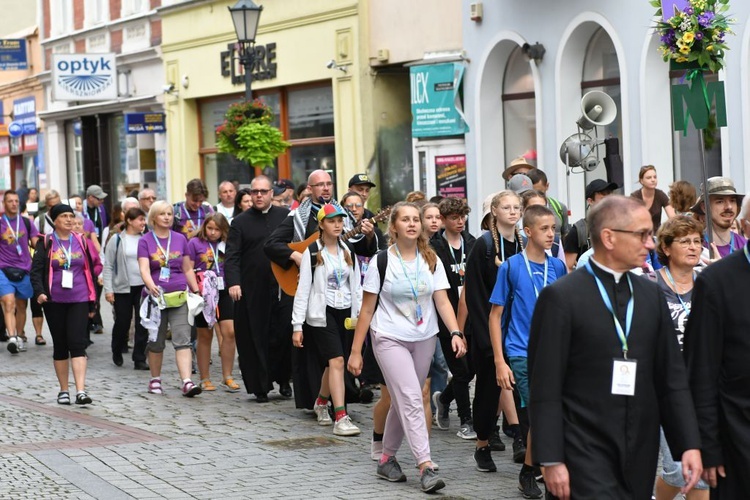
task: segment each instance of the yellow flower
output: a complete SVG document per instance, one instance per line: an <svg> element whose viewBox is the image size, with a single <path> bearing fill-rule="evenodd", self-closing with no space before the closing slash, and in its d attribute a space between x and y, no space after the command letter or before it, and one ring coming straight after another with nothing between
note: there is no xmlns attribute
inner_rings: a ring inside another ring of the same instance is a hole
<svg viewBox="0 0 750 500"><path fill-rule="evenodd" d="M687 32L683 35L682 39L685 43L689 43L688 44L693 42L695 38L695 34L692 32Z"/></svg>
<svg viewBox="0 0 750 500"><path fill-rule="evenodd" d="M706 47L706 50L710 52L712 52L714 50L714 46L712 45L710 45Z"/></svg>
<svg viewBox="0 0 750 500"><path fill-rule="evenodd" d="M680 56L681 57L677 57L676 60L677 63L683 63L688 61L688 58Z"/></svg>
<svg viewBox="0 0 750 500"><path fill-rule="evenodd" d="M691 51L690 47L684 46L679 49L679 52L683 54L689 54Z"/></svg>

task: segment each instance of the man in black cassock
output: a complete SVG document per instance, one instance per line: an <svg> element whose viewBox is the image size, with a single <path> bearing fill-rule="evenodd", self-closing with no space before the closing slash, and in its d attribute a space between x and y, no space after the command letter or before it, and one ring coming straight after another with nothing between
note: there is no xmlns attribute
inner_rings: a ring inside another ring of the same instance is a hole
<svg viewBox="0 0 750 500"><path fill-rule="evenodd" d="M265 175L253 178L251 185L252 207L234 218L230 228L227 244L225 271L226 286L235 302L234 323L239 365L247 392L255 395L259 403L268 401L268 392L273 389L274 378L279 382L281 395L292 396L289 390L289 377L274 377L271 347L275 340L278 346L275 350L291 356L291 309L279 300L278 286L271 271L270 263L262 249L269 236L288 216L290 210L272 205L272 183ZM288 332L279 331L271 326L285 314L289 315L284 323L289 325Z"/></svg>
<svg viewBox="0 0 750 500"><path fill-rule="evenodd" d="M663 426L673 456L682 458L683 470L689 471L685 490L692 488L701 475L700 441L685 368L665 299L655 284L627 271L641 266L654 243L650 215L641 201L612 194L591 209L587 220L595 251L588 266L575 271L543 289L539 296L532 320L529 345L530 413L533 460L543 466L548 498L599 499L651 499L655 479L659 444L659 425ZM628 327L627 311L631 297L633 302L632 326ZM621 324L622 338L617 333L614 315ZM613 315L605 304L605 295L614 309ZM510 380L501 380L502 388L509 388Z"/></svg>
<svg viewBox="0 0 750 500"><path fill-rule="evenodd" d="M314 234L318 234L318 222L316 216L323 203L339 204L333 198L334 187L330 174L323 170L315 170L308 176L308 184L312 195L291 213L272 233L265 245L265 252L269 259L286 269L293 265L300 266L302 254L289 248L288 243L302 241ZM292 350L292 375L294 386L295 403L298 408L312 409L317 396L324 367L320 363L313 345L315 336L305 333L305 347ZM373 223L364 219L361 223L361 234L349 241L357 255L372 256L377 252L378 242L375 236ZM354 221L353 217L346 217L344 223L344 232L351 230ZM349 350L344 346L344 351L348 357ZM347 399L351 391L347 390Z"/></svg>
<svg viewBox="0 0 750 500"><path fill-rule="evenodd" d="M692 297L692 309L684 336L684 352L688 366L689 380L696 409L702 444L702 458L705 469L703 477L712 486L711 499L731 500L750 497L750 417L748 413L750 406L750 311L747 306L750 289L750 250L746 244L742 249L731 254L708 267L697 276ZM750 223L744 218L743 226Z"/></svg>

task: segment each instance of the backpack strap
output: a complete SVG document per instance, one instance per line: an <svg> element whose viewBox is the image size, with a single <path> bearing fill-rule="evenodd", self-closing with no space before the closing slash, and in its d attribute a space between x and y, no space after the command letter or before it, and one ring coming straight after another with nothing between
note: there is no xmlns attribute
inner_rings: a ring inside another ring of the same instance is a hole
<svg viewBox="0 0 750 500"><path fill-rule="evenodd" d="M373 310L373 314L377 309L379 305L380 299L380 292L382 292L386 274L388 261L388 248L379 251L374 257L378 271L379 277L380 279L379 292L377 296L375 308Z"/></svg>
<svg viewBox="0 0 750 500"><path fill-rule="evenodd" d="M318 241L316 240L313 244L308 247L309 252L310 256L311 270L311 287L314 282L315 274L315 269L317 265L317 258L319 250Z"/></svg>
<svg viewBox="0 0 750 500"><path fill-rule="evenodd" d="M494 250L494 243L492 237L491 231L487 231L481 236L484 241L486 245L486 260L489 261L492 257L492 253Z"/></svg>
<svg viewBox="0 0 750 500"><path fill-rule="evenodd" d="M507 338L508 329L511 318L511 311L514 299L514 293L513 282L511 279L511 267L510 258L504 262L507 262L508 270L506 277L507 279L508 291L508 295L501 319L501 331L503 335L503 338Z"/></svg>

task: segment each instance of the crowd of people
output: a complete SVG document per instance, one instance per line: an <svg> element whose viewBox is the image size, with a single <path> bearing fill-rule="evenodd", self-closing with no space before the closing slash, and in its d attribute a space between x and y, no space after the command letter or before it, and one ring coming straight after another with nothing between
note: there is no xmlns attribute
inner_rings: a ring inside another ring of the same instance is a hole
<svg viewBox="0 0 750 500"><path fill-rule="evenodd" d="M750 432L747 358L749 317L741 298L750 281L750 204L727 177L714 177L698 190L684 180L671 184L669 195L658 189L656 169L649 165L639 170L640 189L626 197L615 193L623 186L596 178L585 187L587 216L570 225L566 206L547 194L550 186L545 173L519 157L502 174L508 188L486 197L480 226L472 235L466 226L471 208L461 198L428 198L418 191L376 215L366 207L374 182L365 174L354 175L339 202L329 172L313 170L304 186L257 175L246 189L226 180L218 186L219 204L208 205L208 187L198 178L187 183L184 200L170 204L146 188L104 210L106 194L98 184L64 200L52 189L40 204L36 190L5 191L0 229L0 290L8 351L15 356L26 351L26 302L30 302L37 346L45 345L41 318L46 317L52 339L53 364L59 383L58 404L91 404L86 382L86 349L102 328L100 296L113 305L112 360L120 368L130 350L134 369L151 372L143 387L153 395L167 391L160 374L167 340L172 342L183 397L194 397L205 391L241 391L233 373L236 355L244 390L262 405L274 389L339 437L361 434L346 407L353 402L370 403L377 391L370 451L378 477L396 483L407 479L396 456L405 438L418 467L421 490L432 493L447 486L430 451L430 431L450 429L453 402L459 418L457 438L475 442L473 456L478 472L496 472L492 454L507 450L501 435L511 437L513 461L519 465L518 490L526 498L552 498L672 498L681 492L691 498L740 499L750 488ZM213 337L218 341L220 384L211 381ZM39 204L35 218L25 213L29 203ZM71 369L76 389L73 398L68 384Z"/></svg>

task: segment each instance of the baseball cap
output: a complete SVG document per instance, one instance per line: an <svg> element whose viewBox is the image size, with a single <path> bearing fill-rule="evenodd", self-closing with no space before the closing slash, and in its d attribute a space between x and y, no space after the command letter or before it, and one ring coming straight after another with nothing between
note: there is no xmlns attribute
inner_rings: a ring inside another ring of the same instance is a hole
<svg viewBox="0 0 750 500"><path fill-rule="evenodd" d="M741 205L743 199L745 195L737 192L733 182L730 178L724 177L716 176L707 179L708 191L708 196L718 196L722 195L729 196L735 196L737 205ZM705 213L701 206L704 198L705 190L703 184L701 184L701 194L693 207L691 207L691 211L701 215L705 215Z"/></svg>
<svg viewBox="0 0 750 500"><path fill-rule="evenodd" d="M317 214L317 220L320 221L325 218L330 218L338 216L345 216L345 213L338 206L331 204L325 204L320 209Z"/></svg>
<svg viewBox="0 0 750 500"><path fill-rule="evenodd" d="M92 185L87 188L86 192L86 196L93 196L101 200L109 196L102 189L99 185Z"/></svg>
<svg viewBox="0 0 750 500"><path fill-rule="evenodd" d="M517 194L520 195L525 192L533 189L533 184L531 180L527 175L523 174L517 174L512 177L508 183L508 188L513 191Z"/></svg>
<svg viewBox="0 0 750 500"><path fill-rule="evenodd" d="M368 185L371 187L376 187L376 184L372 182L366 174L357 174L351 178L348 184L349 187L356 185Z"/></svg>
<svg viewBox="0 0 750 500"><path fill-rule="evenodd" d="M589 183L586 187L585 192L586 199L593 199L596 193L607 191L614 191L620 187L614 182L608 182L602 179L595 179Z"/></svg>
<svg viewBox="0 0 750 500"><path fill-rule="evenodd" d="M283 187L284 189L285 190L289 189L293 190L295 189L295 185L288 179L278 179L274 184L274 186Z"/></svg>

